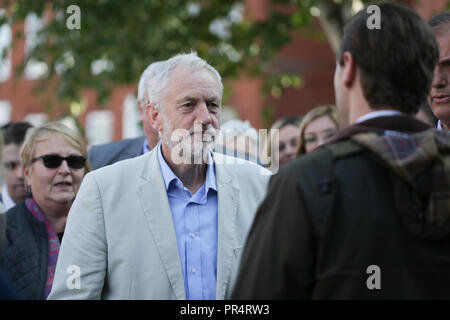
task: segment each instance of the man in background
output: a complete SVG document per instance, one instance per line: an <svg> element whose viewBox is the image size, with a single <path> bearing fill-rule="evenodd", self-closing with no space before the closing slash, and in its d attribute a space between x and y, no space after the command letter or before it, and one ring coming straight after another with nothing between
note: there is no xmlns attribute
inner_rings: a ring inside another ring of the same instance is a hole
<svg viewBox="0 0 450 320"><path fill-rule="evenodd" d="M430 19L429 24L432 28L439 45L440 53L439 59L434 71L432 84L429 97L429 103L434 114L439 120L437 126L438 129L450 130L450 12L447 11L437 15Z"/></svg>
<svg viewBox="0 0 450 320"><path fill-rule="evenodd" d="M140 116L143 126L145 136L129 139L125 139L121 141L92 146L89 151L88 157L93 169L96 169L126 159L132 158L148 152L155 147L159 140L159 136L157 131L153 129L144 113L145 103L147 95L145 85L150 72L149 67L143 72L138 85L138 95L137 100Z"/></svg>
<svg viewBox="0 0 450 320"><path fill-rule="evenodd" d="M449 207L450 195L449 134L432 128L413 117L426 101L439 55L438 44L429 25L413 10L398 3L386 2L377 4L381 21L379 30L367 28L369 16L365 8L355 15L345 29L342 43L337 55L334 84L337 107L344 129L332 138L330 143L289 163L270 181L267 195L260 207L249 235L232 299L450 299L450 212Z"/></svg>
<svg viewBox="0 0 450 320"><path fill-rule="evenodd" d="M23 202L25 199L27 191L24 183L22 167L20 163L20 150L24 140L27 131L32 125L27 122L15 122L8 126L4 132L3 140L2 161L4 172L4 182L2 186L2 192L1 196L5 211L8 210L17 204Z"/></svg>

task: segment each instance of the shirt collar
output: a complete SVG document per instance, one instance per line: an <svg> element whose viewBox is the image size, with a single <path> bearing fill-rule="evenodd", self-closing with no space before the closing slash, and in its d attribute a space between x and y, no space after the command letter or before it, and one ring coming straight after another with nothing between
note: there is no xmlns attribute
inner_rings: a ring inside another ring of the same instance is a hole
<svg viewBox="0 0 450 320"><path fill-rule="evenodd" d="M2 186L2 196L3 204L5 212L16 205L16 204L9 194L8 189L6 182L4 182Z"/></svg>
<svg viewBox="0 0 450 320"><path fill-rule="evenodd" d="M378 110L366 114L358 118L355 122L356 123L360 123L364 121L378 117L390 116L403 115L405 114L397 110Z"/></svg>
<svg viewBox="0 0 450 320"><path fill-rule="evenodd" d="M179 178L175 175L165 160L162 154L162 146L160 141L156 147L157 148L158 158L162 174L166 189L166 191L169 189L170 183L174 180L178 181L182 186L182 183ZM210 152L208 155L208 162L205 181L204 185L206 192L210 188L217 191L216 177L214 163Z"/></svg>
<svg viewBox="0 0 450 320"><path fill-rule="evenodd" d="M443 126L442 125L441 120L438 120L437 126L437 130L444 130Z"/></svg>

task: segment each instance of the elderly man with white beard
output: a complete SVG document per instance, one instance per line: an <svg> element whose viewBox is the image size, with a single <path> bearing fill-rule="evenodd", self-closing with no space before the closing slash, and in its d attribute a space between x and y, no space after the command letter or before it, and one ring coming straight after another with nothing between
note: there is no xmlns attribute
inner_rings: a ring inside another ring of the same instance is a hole
<svg viewBox="0 0 450 320"><path fill-rule="evenodd" d="M194 52L180 55L151 65L151 73L146 82L146 116L161 137L159 144L149 153L96 170L86 176L70 211L60 252L50 299L224 299L229 297L234 284L246 238L257 208L265 194L270 172L254 163L240 160L237 164L234 158L212 152L215 137L218 130L223 87L219 73Z"/></svg>

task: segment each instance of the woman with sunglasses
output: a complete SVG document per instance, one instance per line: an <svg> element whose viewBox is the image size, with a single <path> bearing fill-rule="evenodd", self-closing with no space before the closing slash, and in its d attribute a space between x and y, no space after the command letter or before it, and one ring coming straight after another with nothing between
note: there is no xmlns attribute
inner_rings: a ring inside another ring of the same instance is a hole
<svg viewBox="0 0 450 320"><path fill-rule="evenodd" d="M29 190L29 194L24 202L10 209L7 213L7 224L6 237L2 254L0 258L0 266L4 269L21 296L27 299L46 299L51 289L60 245L65 228L67 216L85 174L90 171L90 166L87 160L87 152L80 136L64 125L58 122L52 122L33 129L28 132L20 153L26 186Z"/></svg>

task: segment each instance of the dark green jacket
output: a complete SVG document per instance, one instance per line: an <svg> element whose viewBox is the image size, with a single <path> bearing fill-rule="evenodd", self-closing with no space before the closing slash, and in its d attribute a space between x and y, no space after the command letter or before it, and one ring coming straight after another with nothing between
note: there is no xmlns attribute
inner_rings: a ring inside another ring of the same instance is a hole
<svg viewBox="0 0 450 320"><path fill-rule="evenodd" d="M450 299L450 245L449 224L446 219L427 223L425 211L428 207L426 185L439 184L438 179L419 181L422 188L420 193L374 151L349 141L358 134L370 132L380 134L390 130L414 134L430 128L410 117L396 116L372 119L343 131L330 145L288 163L270 182L267 196L259 208L242 259L241 266L232 298L239 299Z"/></svg>

